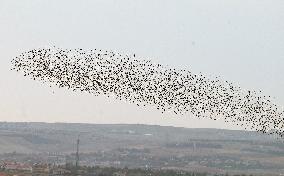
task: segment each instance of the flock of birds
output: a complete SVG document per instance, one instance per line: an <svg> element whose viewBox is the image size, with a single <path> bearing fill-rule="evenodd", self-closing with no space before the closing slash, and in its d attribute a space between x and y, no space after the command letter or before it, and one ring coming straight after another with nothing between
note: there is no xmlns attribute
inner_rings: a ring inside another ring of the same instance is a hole
<svg viewBox="0 0 284 176"><path fill-rule="evenodd" d="M162 112L171 111L177 114L191 113L197 117L203 117L216 120L222 118L227 122L232 122L248 129L270 134L275 134L282 137L284 136L284 111L278 106L271 101L270 97L263 96L260 91L243 90L239 87L232 84L227 81L223 81L217 78L209 79L201 74L194 74L186 70L173 69L153 62L147 59L138 58L134 55L124 55L111 51L107 51L95 49L91 50L75 49L66 49L51 47L31 50L23 53L12 60L13 65L12 69L22 73L26 76L61 87L65 87L74 91L88 92L95 95L104 95L134 103L138 106L152 105Z"/></svg>

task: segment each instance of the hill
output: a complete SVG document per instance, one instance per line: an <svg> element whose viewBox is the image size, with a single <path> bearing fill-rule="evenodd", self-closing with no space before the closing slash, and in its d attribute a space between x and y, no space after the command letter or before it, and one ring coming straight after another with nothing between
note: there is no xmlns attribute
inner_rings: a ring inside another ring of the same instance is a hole
<svg viewBox="0 0 284 176"><path fill-rule="evenodd" d="M210 129L194 129L175 127L134 124L78 124L56 123L16 123L0 122L0 158L3 160L13 160L34 162L39 161L61 164L74 161L76 148L76 140L80 134L80 164L85 165L142 168L165 169L174 169L203 172L218 173L247 173L277 174L284 173L284 146L283 141L275 139L271 136L253 132L234 130Z"/></svg>

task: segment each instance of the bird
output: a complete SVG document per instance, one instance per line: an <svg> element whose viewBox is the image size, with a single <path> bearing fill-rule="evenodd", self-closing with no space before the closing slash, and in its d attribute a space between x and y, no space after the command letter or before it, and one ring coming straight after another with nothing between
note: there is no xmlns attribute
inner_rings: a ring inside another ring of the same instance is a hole
<svg viewBox="0 0 284 176"><path fill-rule="evenodd" d="M172 68L164 65L155 63L150 59L143 59L138 57L134 54L130 56L115 52L111 50L105 51L97 48L89 50L85 50L81 48L75 49L67 49L54 47L34 49L24 52L12 59L12 70L20 72L25 76L43 83L69 89L71 91L75 91L86 92L97 96L101 95L132 103L142 108L148 105L152 106L162 113L171 112L175 114L188 115L193 115L198 118L206 118L214 120L224 119L226 123L233 123L237 125L243 126L247 129L253 130L267 134L275 134L282 138L284 137L284 110L273 102L270 96L262 95L262 91L248 90L244 89L227 81L223 81L220 77L210 78L201 73L195 74L188 70Z"/></svg>

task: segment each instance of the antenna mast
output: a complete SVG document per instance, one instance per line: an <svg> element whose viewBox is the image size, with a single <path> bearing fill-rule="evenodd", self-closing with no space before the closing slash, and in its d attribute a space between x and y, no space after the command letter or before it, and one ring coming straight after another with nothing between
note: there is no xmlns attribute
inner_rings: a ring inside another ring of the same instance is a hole
<svg viewBox="0 0 284 176"><path fill-rule="evenodd" d="M79 136L81 135L78 135L77 143L76 154L76 167L80 166L79 165L79 145L80 141Z"/></svg>

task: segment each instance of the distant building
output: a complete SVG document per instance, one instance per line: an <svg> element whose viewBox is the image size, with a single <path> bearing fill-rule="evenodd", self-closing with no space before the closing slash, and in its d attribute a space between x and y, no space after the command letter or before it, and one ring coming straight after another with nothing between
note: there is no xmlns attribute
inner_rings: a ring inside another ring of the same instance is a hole
<svg viewBox="0 0 284 176"><path fill-rule="evenodd" d="M10 170L25 171L32 172L32 166L28 164L19 163L15 162L4 162L3 166L2 167L6 170Z"/></svg>
<svg viewBox="0 0 284 176"><path fill-rule="evenodd" d="M59 176L71 174L71 171L61 168L55 168L57 169L53 169L51 172L53 176Z"/></svg>
<svg viewBox="0 0 284 176"><path fill-rule="evenodd" d="M49 165L45 164L34 164L32 168L32 176L49 176L50 170Z"/></svg>

